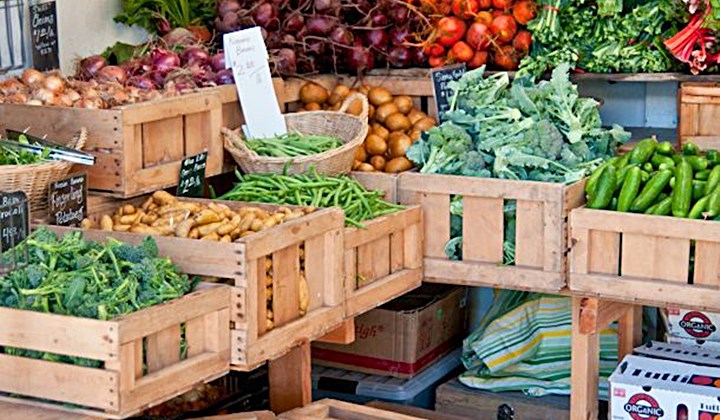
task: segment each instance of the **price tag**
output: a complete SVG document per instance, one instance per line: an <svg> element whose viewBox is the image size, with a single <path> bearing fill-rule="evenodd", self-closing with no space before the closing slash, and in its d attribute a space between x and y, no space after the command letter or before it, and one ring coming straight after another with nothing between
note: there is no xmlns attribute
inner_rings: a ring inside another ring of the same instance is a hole
<svg viewBox="0 0 720 420"><path fill-rule="evenodd" d="M276 98L268 61L269 57L259 26L226 34L223 37L227 69L232 67L235 83L250 137L270 137L287 133L287 128Z"/></svg>
<svg viewBox="0 0 720 420"><path fill-rule="evenodd" d="M33 67L41 71L51 70L59 68L59 49L57 25L57 14L55 1L50 1L29 6L32 41Z"/></svg>
<svg viewBox="0 0 720 420"><path fill-rule="evenodd" d="M50 184L48 202L50 223L62 226L78 226L87 215L87 174L80 174Z"/></svg>
<svg viewBox="0 0 720 420"><path fill-rule="evenodd" d="M431 78L433 86L433 91L438 117L442 122L443 118L443 114L449 110L453 96L453 92L448 86L449 82L458 80L466 73L466 66L464 62L460 64L431 70Z"/></svg>
<svg viewBox="0 0 720 420"><path fill-rule="evenodd" d="M12 248L24 240L27 236L29 232L29 211L27 198L25 192L0 192L0 244L3 252Z"/></svg>
<svg viewBox="0 0 720 420"><path fill-rule="evenodd" d="M203 193L206 170L206 163L208 152L207 151L184 159L181 165L179 177L179 181L176 193L177 196L192 197L202 197Z"/></svg>

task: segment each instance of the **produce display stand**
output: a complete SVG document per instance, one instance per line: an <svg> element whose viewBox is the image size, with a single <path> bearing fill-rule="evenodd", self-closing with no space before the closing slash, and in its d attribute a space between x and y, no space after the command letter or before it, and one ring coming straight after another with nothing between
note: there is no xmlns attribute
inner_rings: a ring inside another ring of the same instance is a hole
<svg viewBox="0 0 720 420"><path fill-rule="evenodd" d="M570 210L584 203L584 181L568 186L549 183L410 173L402 173L398 180L398 195L401 203L421 204L424 217L424 274L427 281L470 286L484 286L550 292L559 292L566 285L567 217ZM450 237L450 204L452 196L463 196L463 261L450 261L443 250ZM503 208L506 200L517 200L516 243L515 266L503 266L504 215Z"/></svg>
<svg viewBox="0 0 720 420"><path fill-rule="evenodd" d="M313 403L301 408L289 411L279 415L278 418L282 420L354 420L358 419L375 420L419 420L423 417L417 417L360 405L329 399L325 399Z"/></svg>
<svg viewBox="0 0 720 420"><path fill-rule="evenodd" d="M720 112L720 80L715 83L682 83L679 90L678 105L678 138L680 143L691 141L696 144L702 149L715 149L720 148L720 124L717 118Z"/></svg>
<svg viewBox="0 0 720 420"><path fill-rule="evenodd" d="M229 337L226 330L230 315L229 287L203 284L193 292L181 298L108 321L80 318L6 308L0 308L0 345L104 361L104 367L96 369L67 364L0 354L0 391L13 396L0 396L0 400L111 418L124 418L189 390L199 383L215 379L228 371L227 361L230 351ZM187 346L187 359L180 360L181 331L182 325ZM25 399L30 397L57 402Z"/></svg>

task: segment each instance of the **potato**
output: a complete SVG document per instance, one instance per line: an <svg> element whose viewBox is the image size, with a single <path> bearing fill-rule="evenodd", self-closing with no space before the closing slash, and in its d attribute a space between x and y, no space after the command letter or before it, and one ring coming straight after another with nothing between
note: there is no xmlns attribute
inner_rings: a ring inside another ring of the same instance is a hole
<svg viewBox="0 0 720 420"><path fill-rule="evenodd" d="M125 215L120 217L119 219L119 223L122 224L131 225L138 221L141 215L140 213L134 213L136 214Z"/></svg>
<svg viewBox="0 0 720 420"><path fill-rule="evenodd" d="M414 109L409 112L407 116L412 124L414 124L418 121L428 116L426 114L420 110Z"/></svg>
<svg viewBox="0 0 720 420"><path fill-rule="evenodd" d="M261 230L264 224L264 222L262 219L258 218L254 219L250 227L250 230L257 232Z"/></svg>
<svg viewBox="0 0 720 420"><path fill-rule="evenodd" d="M383 156L377 155L375 156L374 156L370 159L370 163L375 169L379 171L383 171L386 164L386 160Z"/></svg>
<svg viewBox="0 0 720 420"><path fill-rule="evenodd" d="M414 142L420 139L421 137L421 131L419 130L413 129L408 132L408 135L413 142Z"/></svg>
<svg viewBox="0 0 720 420"><path fill-rule="evenodd" d="M353 91L354 90L364 95L368 96L369 93L372 87L366 84L363 85L356 89L351 89L351 94Z"/></svg>
<svg viewBox="0 0 720 420"><path fill-rule="evenodd" d="M356 116L360 116L362 112L363 108L363 104L361 100L359 99L354 99L348 106L345 112L348 114Z"/></svg>
<svg viewBox="0 0 720 420"><path fill-rule="evenodd" d="M412 124L412 129L414 130L418 130L422 132L427 131L431 128L435 126L436 124L435 120L429 117L425 117Z"/></svg>
<svg viewBox="0 0 720 420"><path fill-rule="evenodd" d="M256 218L256 215L253 213L249 213L244 216L240 225L240 230L243 232L249 230Z"/></svg>
<svg viewBox="0 0 720 420"><path fill-rule="evenodd" d="M410 120L406 116L399 112L397 112L388 116L384 123L387 128L391 131L406 130L410 129L411 125Z"/></svg>
<svg viewBox="0 0 720 420"><path fill-rule="evenodd" d="M376 106L380 106L393 101L392 93L388 89L381 87L375 87L370 89L367 95L370 102L371 103Z"/></svg>
<svg viewBox="0 0 720 420"><path fill-rule="evenodd" d="M363 162L356 159L353 160L352 170L357 170L357 169L362 162L363 164ZM364 148L360 148L358 150L362 149Z"/></svg>
<svg viewBox="0 0 720 420"><path fill-rule="evenodd" d="M199 225L203 225L211 223L219 222L222 218L218 213L210 209L204 209L194 217L195 224L199 226Z"/></svg>
<svg viewBox="0 0 720 420"><path fill-rule="evenodd" d="M131 225L116 224L112 227L113 232L114 231L121 232L126 232L130 229Z"/></svg>
<svg viewBox="0 0 720 420"><path fill-rule="evenodd" d="M156 235L160 233L156 229L146 225L140 224L136 224L131 227L129 231L135 233L140 233L152 235Z"/></svg>
<svg viewBox="0 0 720 420"><path fill-rule="evenodd" d="M410 170L413 166L412 162L405 157L397 157L387 162L385 166L385 172L390 173L396 173L404 171Z"/></svg>
<svg viewBox="0 0 720 420"><path fill-rule="evenodd" d="M368 107L368 119L371 120L374 118L375 113L376 109L375 106L370 104Z"/></svg>
<svg viewBox="0 0 720 420"><path fill-rule="evenodd" d="M150 225L158 219L160 217L155 213L151 213L153 214L146 214L141 217L140 221L146 225Z"/></svg>
<svg viewBox="0 0 720 420"><path fill-rule="evenodd" d="M196 225L194 219L187 219L179 223L178 223L175 229L175 236L183 238L189 237L190 230Z"/></svg>
<svg viewBox="0 0 720 420"><path fill-rule="evenodd" d="M131 215L136 213L136 207L131 204L125 204L127 205L123 205L121 211L123 215Z"/></svg>
<svg viewBox="0 0 720 420"><path fill-rule="evenodd" d="M222 242L226 242L228 243L232 242L232 239L230 235L225 235L220 238L221 243Z"/></svg>
<svg viewBox="0 0 720 420"><path fill-rule="evenodd" d="M153 197L155 203L161 206L173 204L177 202L177 198L165 191L161 190L153 193L152 197Z"/></svg>
<svg viewBox="0 0 720 420"><path fill-rule="evenodd" d="M338 84L333 90L330 96L327 101L329 105L333 106L341 102L349 95L350 91L349 87L345 86L346 85Z"/></svg>
<svg viewBox="0 0 720 420"><path fill-rule="evenodd" d="M388 155L390 159L405 156L407 148L411 146L413 142L409 136L403 134L392 139L388 143Z"/></svg>
<svg viewBox="0 0 720 420"><path fill-rule="evenodd" d="M204 237L211 234L212 233L216 233L216 232L219 228L219 227L223 225L223 222L214 222L216 223L211 223L203 225L197 225L198 230L201 237ZM219 235L218 238L219 240Z"/></svg>
<svg viewBox="0 0 720 420"><path fill-rule="evenodd" d="M228 222L224 224L218 228L217 233L221 236L227 235L238 227L242 219L239 215L236 215Z"/></svg>
<svg viewBox="0 0 720 420"><path fill-rule="evenodd" d="M141 205L141 209L147 212L148 212L149 208L153 203L153 197L151 196L146 199L146 201Z"/></svg>
<svg viewBox="0 0 720 420"><path fill-rule="evenodd" d="M393 102L398 108L401 113L406 115L413 109L414 105L412 98L408 96L403 95L401 96L397 96L393 98Z"/></svg>
<svg viewBox="0 0 720 420"><path fill-rule="evenodd" d="M197 228L192 228L187 236L190 239L199 239L200 237L199 232Z"/></svg>
<svg viewBox="0 0 720 420"><path fill-rule="evenodd" d="M374 166L368 163L363 163L358 167L358 171L365 172L374 172L375 170Z"/></svg>
<svg viewBox="0 0 720 420"><path fill-rule="evenodd" d="M309 291L307 281L303 275L300 275L299 284L299 288L298 292L299 296L299 309L300 315L306 315L309 304Z"/></svg>
<svg viewBox="0 0 720 420"><path fill-rule="evenodd" d="M330 94L325 88L317 84L312 82L308 82L303 85L300 90L299 95L300 99L306 106L311 103L321 104L326 102L329 98Z"/></svg>
<svg viewBox="0 0 720 420"><path fill-rule="evenodd" d="M364 144L366 151L371 155L380 155L384 154L387 150L387 143L383 139L378 136L371 134L367 138Z"/></svg>
<svg viewBox="0 0 720 420"><path fill-rule="evenodd" d="M312 102L305 106L305 110L308 111L317 111L322 109L322 108L318 103Z"/></svg>
<svg viewBox="0 0 720 420"><path fill-rule="evenodd" d="M390 133L390 132L386 127L381 124L376 122L377 123L373 123L372 128L372 133L384 139L384 140L388 140Z"/></svg>
<svg viewBox="0 0 720 420"><path fill-rule="evenodd" d="M220 236L215 232L212 232L208 234L200 237L200 240L213 241L218 241L220 240Z"/></svg>
<svg viewBox="0 0 720 420"><path fill-rule="evenodd" d="M95 222L90 219L86 218L84 219L83 219L80 225L81 228L84 229L94 229L95 227Z"/></svg>
<svg viewBox="0 0 720 420"><path fill-rule="evenodd" d="M392 114L399 113L399 109L394 103L390 102L378 107L375 112L374 116L374 120L381 123L385 123L386 119Z"/></svg>
<svg viewBox="0 0 720 420"><path fill-rule="evenodd" d="M366 161L368 157L367 153L364 147L360 147L359 146L355 153L355 160L360 162L361 163Z"/></svg>

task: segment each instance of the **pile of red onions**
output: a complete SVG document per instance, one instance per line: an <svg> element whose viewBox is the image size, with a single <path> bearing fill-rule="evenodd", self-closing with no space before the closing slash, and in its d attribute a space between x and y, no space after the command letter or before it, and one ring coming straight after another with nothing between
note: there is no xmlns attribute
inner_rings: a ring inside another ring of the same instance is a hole
<svg viewBox="0 0 720 420"><path fill-rule="evenodd" d="M361 72L385 65L401 68L423 65L427 62L422 49L418 47L427 34L429 23L407 0L220 0L215 25L218 32L225 33L260 25L276 72L283 75L304 74L319 72Z"/></svg>
<svg viewBox="0 0 720 420"><path fill-rule="evenodd" d="M213 55L204 47L191 45L186 47L179 53L163 47L155 47L142 57L134 58L118 66L108 64L104 58L98 55L85 58L79 62L76 77L82 80L96 80L102 82L111 81L145 90L160 89L176 90L181 92L198 88L215 86L233 83L232 71L225 68L225 60L222 52Z"/></svg>

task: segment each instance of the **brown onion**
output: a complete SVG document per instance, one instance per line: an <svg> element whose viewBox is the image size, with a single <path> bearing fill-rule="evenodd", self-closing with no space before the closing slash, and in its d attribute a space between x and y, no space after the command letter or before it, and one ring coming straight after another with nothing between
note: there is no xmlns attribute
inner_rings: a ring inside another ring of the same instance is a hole
<svg viewBox="0 0 720 420"><path fill-rule="evenodd" d="M110 65L106 66L99 70L96 76L97 80L101 82L116 82L122 84L126 82L127 78L127 74L123 68L116 66Z"/></svg>
<svg viewBox="0 0 720 420"><path fill-rule="evenodd" d="M43 82L43 87L54 93L61 94L64 90L64 82L60 77L56 76L47 76Z"/></svg>
<svg viewBox="0 0 720 420"><path fill-rule="evenodd" d="M31 68L24 71L22 75L22 80L25 84L30 85L35 85L43 82L45 77L40 71Z"/></svg>
<svg viewBox="0 0 720 420"><path fill-rule="evenodd" d="M39 100L43 102L47 102L47 101L52 99L55 97L55 93L45 88L38 88L33 94L33 98Z"/></svg>

